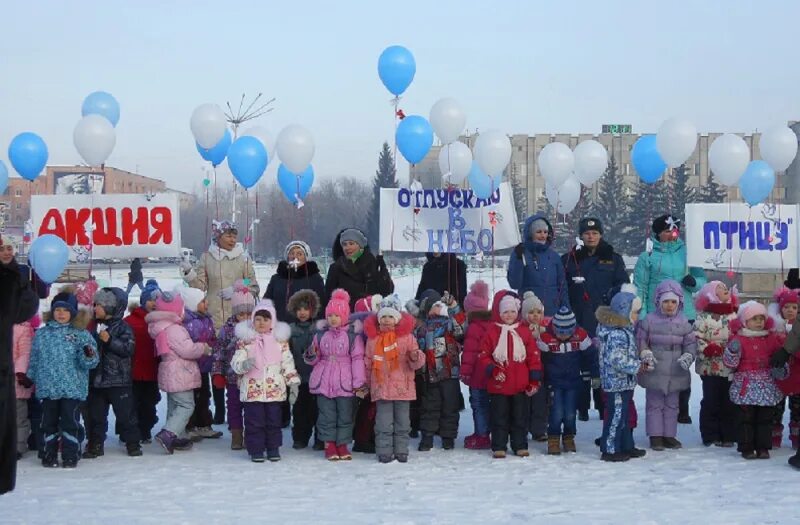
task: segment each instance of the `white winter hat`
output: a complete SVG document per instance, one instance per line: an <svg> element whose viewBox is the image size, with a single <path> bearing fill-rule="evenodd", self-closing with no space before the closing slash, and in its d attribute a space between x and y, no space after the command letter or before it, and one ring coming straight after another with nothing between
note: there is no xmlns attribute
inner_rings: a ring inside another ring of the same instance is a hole
<svg viewBox="0 0 800 525"><path fill-rule="evenodd" d="M185 307L188 310L192 312L197 312L197 306L206 298L206 293L200 289L184 286L180 286L175 289L176 293L180 294L184 301Z"/></svg>

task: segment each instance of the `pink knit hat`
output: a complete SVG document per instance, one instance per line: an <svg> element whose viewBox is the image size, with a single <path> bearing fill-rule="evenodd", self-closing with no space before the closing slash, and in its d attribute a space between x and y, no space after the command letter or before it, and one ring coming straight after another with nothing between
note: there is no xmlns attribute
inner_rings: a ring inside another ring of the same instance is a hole
<svg viewBox="0 0 800 525"><path fill-rule="evenodd" d="M355 304L355 312L359 313L368 312L376 312L380 309L380 304L383 299L382 295L377 294L368 296L358 299Z"/></svg>
<svg viewBox="0 0 800 525"><path fill-rule="evenodd" d="M99 284L93 277L83 282L77 284L75 294L80 306L92 306L95 293L99 290Z"/></svg>
<svg viewBox="0 0 800 525"><path fill-rule="evenodd" d="M470 290L464 300L464 308L466 312L481 311L486 311L489 307L489 291L488 284L482 280L477 280L471 285Z"/></svg>
<svg viewBox="0 0 800 525"><path fill-rule="evenodd" d="M765 306L755 301L748 301L739 307L738 317L741 322L744 323L756 316L761 315L767 318L767 310Z"/></svg>
<svg viewBox="0 0 800 525"><path fill-rule="evenodd" d="M233 315L236 315L240 313L248 313L252 312L255 306L255 299L248 287L244 285L243 281L241 279L234 282L234 292L231 301L231 306Z"/></svg>
<svg viewBox="0 0 800 525"><path fill-rule="evenodd" d="M503 313L507 311L514 311L518 313L521 307L521 303L518 298L512 295L506 295L499 301L499 313Z"/></svg>
<svg viewBox="0 0 800 525"><path fill-rule="evenodd" d="M185 305L182 297L180 294L172 292L161 292L156 300L155 309L157 311L173 313L183 318Z"/></svg>
<svg viewBox="0 0 800 525"><path fill-rule="evenodd" d="M350 296L344 289L335 289L333 292L325 310L325 316L327 317L332 314L340 317L343 324L348 324L350 313Z"/></svg>
<svg viewBox="0 0 800 525"><path fill-rule="evenodd" d="M774 299L778 304L781 309L787 304L798 304L800 301L800 290L793 290L786 287L782 287L777 289L774 295Z"/></svg>

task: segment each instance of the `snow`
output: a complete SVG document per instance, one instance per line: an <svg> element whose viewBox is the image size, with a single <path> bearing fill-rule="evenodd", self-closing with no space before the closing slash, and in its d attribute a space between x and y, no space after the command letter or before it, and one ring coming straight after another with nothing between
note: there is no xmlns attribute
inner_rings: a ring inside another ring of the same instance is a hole
<svg viewBox="0 0 800 525"><path fill-rule="evenodd" d="M17 490L0 498L0 522L5 523L221 523L243 518L259 523L271 520L325 523L542 523L554 524L611 523L797 523L797 472L785 463L792 453L787 440L769 461L744 461L733 449L705 448L701 443L697 422L702 386L695 375L691 411L696 424L679 426L680 451L649 452L645 458L618 464L602 463L593 441L602 428L594 410L590 422L579 422L576 455L545 456L543 443L529 443L532 454L529 458L490 459L490 452L463 450L462 438L472 432L471 411L462 411L457 449L416 453L416 440L412 440L409 464L378 465L374 455L356 454L352 462L326 463L321 452L292 450L290 430L285 430L280 463L251 464L245 451L230 451L229 436L196 444L193 450L168 456L155 444L144 446L144 457L128 458L115 436L107 439L105 457L81 461L75 470L43 469L33 453L28 453L19 463ZM156 277L165 289L179 282L175 268L153 268L145 266L145 277ZM644 425L644 390L636 389L636 400L641 422L634 435L639 448L647 447ZM419 280L416 274L396 278L397 290L403 301L412 295ZM503 271L470 273L470 282L480 277L498 289L506 285ZM124 287L128 268L97 272L99 279ZM260 284L265 285L274 267L259 266L257 273ZM163 400L158 410L163 423L166 404Z"/></svg>

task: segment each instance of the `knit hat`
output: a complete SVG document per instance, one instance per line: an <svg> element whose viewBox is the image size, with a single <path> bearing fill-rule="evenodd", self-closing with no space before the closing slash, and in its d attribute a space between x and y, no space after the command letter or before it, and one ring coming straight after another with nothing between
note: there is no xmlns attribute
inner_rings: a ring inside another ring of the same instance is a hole
<svg viewBox="0 0 800 525"><path fill-rule="evenodd" d="M377 294L368 296L358 299L355 304L355 312L361 313L368 312L377 312L383 299L381 295Z"/></svg>
<svg viewBox="0 0 800 525"><path fill-rule="evenodd" d="M333 292L325 310L325 316L336 315L340 317L343 324L348 324L350 313L350 296L344 289L335 289Z"/></svg>
<svg viewBox="0 0 800 525"><path fill-rule="evenodd" d="M620 292L614 295L610 304L610 309L616 314L631 320L632 313L641 310L642 306L642 301L637 295L637 290L635 286L627 282L626 284L622 285Z"/></svg>
<svg viewBox="0 0 800 525"><path fill-rule="evenodd" d="M107 315L111 315L117 307L117 298L111 288L105 287L96 292L93 299L93 303L102 307Z"/></svg>
<svg viewBox="0 0 800 525"><path fill-rule="evenodd" d="M293 240L288 243L285 249L285 260L289 260L289 254L292 248L297 247L301 248L305 255L306 260L309 260L311 257L311 251L309 245L303 241L299 240Z"/></svg>
<svg viewBox="0 0 800 525"><path fill-rule="evenodd" d="M78 303L76 296L70 293L61 292L54 297L51 304L51 315L55 310L57 308L66 308L70 313L71 318L73 318L77 315Z"/></svg>
<svg viewBox="0 0 800 525"><path fill-rule="evenodd" d="M75 294L79 305L84 306L91 306L94 301L94 297L99 288L99 284L93 277L85 281L77 284Z"/></svg>
<svg viewBox="0 0 800 525"><path fill-rule="evenodd" d="M501 298L498 307L501 314L508 311L514 311L518 313L520 310L521 304L518 298L513 295L507 294Z"/></svg>
<svg viewBox="0 0 800 525"><path fill-rule="evenodd" d="M398 323L401 318L401 308L402 308L399 297L395 294L393 294L384 298L380 303L380 308L377 314L378 319L387 316L393 317Z"/></svg>
<svg viewBox="0 0 800 525"><path fill-rule="evenodd" d="M354 242L360 246L361 248L365 248L368 244L367 239L362 231L356 228L349 228L342 231L339 237L339 241L342 246L346 241L350 241Z"/></svg>
<svg viewBox="0 0 800 525"><path fill-rule="evenodd" d="M212 240L216 243L223 234L233 231L238 233L238 227L234 222L227 220L222 221L212 221Z"/></svg>
<svg viewBox="0 0 800 525"><path fill-rule="evenodd" d="M181 295L174 292L163 292L158 295L155 307L156 311L167 312L173 313L180 317L182 317L184 313L185 304Z"/></svg>
<svg viewBox="0 0 800 525"><path fill-rule="evenodd" d="M744 323L756 316L761 315L767 318L767 308L759 302L750 300L740 306L738 314L739 320Z"/></svg>
<svg viewBox="0 0 800 525"><path fill-rule="evenodd" d="M435 303L440 302L442 298L438 291L431 289L427 289L429 290L424 291L420 298L419 305L419 316L425 318Z"/></svg>
<svg viewBox="0 0 800 525"><path fill-rule="evenodd" d="M526 291L523 296L522 309L522 314L527 315L530 311L535 310L539 310L544 312L544 306L542 301L536 296L534 292L530 291Z"/></svg>
<svg viewBox="0 0 800 525"><path fill-rule="evenodd" d="M673 230L678 231L680 227L680 219L671 215L672 214L668 214L657 217L653 222L652 225L652 230L656 236L663 232L669 230Z"/></svg>
<svg viewBox="0 0 800 525"><path fill-rule="evenodd" d="M604 232L603 228L602 223L599 219L591 217L593 218L582 218L579 223L579 235L581 235L587 231L597 231L601 236Z"/></svg>
<svg viewBox="0 0 800 525"><path fill-rule="evenodd" d="M671 291L667 291L662 294L659 298L659 303L662 303L669 300L672 300L677 302L680 303L681 299L677 294Z"/></svg>
<svg viewBox="0 0 800 525"><path fill-rule="evenodd" d="M173 292L180 295L183 300L186 309L192 312L197 312L198 306L206 297L206 293L200 289L186 286L178 286Z"/></svg>
<svg viewBox="0 0 800 525"><path fill-rule="evenodd" d="M482 311L486 311L489 307L489 291L488 284L482 280L477 280L470 286L470 290L463 301L465 312Z"/></svg>
<svg viewBox="0 0 800 525"><path fill-rule="evenodd" d="M157 281L154 279L148 279L143 290L140 295L140 305L144 306L148 301L156 299L155 298L154 294L160 290Z"/></svg>
<svg viewBox="0 0 800 525"><path fill-rule="evenodd" d="M231 306L233 315L237 315L240 313L247 313L252 312L255 305L255 299L249 288L244 285L243 281L240 279L233 284L234 292L231 301Z"/></svg>
<svg viewBox="0 0 800 525"><path fill-rule="evenodd" d="M561 336L570 336L575 332L577 325L576 316L568 306L562 306L553 317L551 323L555 334Z"/></svg>
<svg viewBox="0 0 800 525"><path fill-rule="evenodd" d="M800 290L794 290L784 287L782 287L775 291L774 298L781 309L787 304L796 304L800 303Z"/></svg>

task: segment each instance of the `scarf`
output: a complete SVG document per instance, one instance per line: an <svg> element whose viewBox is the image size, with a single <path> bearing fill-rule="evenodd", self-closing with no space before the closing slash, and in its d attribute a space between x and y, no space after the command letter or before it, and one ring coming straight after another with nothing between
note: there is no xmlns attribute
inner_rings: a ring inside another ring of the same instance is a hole
<svg viewBox="0 0 800 525"><path fill-rule="evenodd" d="M360 249L351 256L347 258L352 262L355 263L364 253L364 248Z"/></svg>
<svg viewBox="0 0 800 525"><path fill-rule="evenodd" d="M375 351L372 368L377 376L378 383L382 384L387 375L385 371L388 365L389 372L397 370L399 353L397 343L397 336L394 330L382 332L378 334L375 346Z"/></svg>
<svg viewBox="0 0 800 525"><path fill-rule="evenodd" d="M501 365L506 365L508 362L508 336L512 336L513 346L513 362L523 362L526 358L526 351L521 337L515 329L519 326L518 322L510 325L499 323L495 324L501 328L499 340L492 355L494 360Z"/></svg>
<svg viewBox="0 0 800 525"><path fill-rule="evenodd" d="M726 303L711 303L706 306L705 311L712 314L723 315L728 315L736 312L737 308L730 302Z"/></svg>

